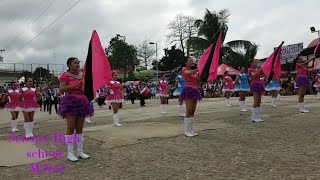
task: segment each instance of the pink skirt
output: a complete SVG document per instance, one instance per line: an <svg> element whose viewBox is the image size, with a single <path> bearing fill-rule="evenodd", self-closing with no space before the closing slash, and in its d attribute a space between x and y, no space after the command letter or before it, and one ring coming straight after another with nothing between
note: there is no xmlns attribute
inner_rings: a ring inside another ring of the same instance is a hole
<svg viewBox="0 0 320 180"><path fill-rule="evenodd" d="M111 104L109 103L121 103L125 102L124 97L123 95L119 93L114 93L116 94L109 94L107 97L105 102L109 105Z"/></svg>
<svg viewBox="0 0 320 180"><path fill-rule="evenodd" d="M160 96L161 97L169 97L169 95L167 91L168 90L162 90L158 91L159 92L155 95L158 97Z"/></svg>
<svg viewBox="0 0 320 180"><path fill-rule="evenodd" d="M5 112L6 111L12 112L19 111L19 107L18 107L20 103L21 102L9 102L11 103L7 103L4 108Z"/></svg>
<svg viewBox="0 0 320 180"><path fill-rule="evenodd" d="M224 85L222 91L225 92L234 92L234 85L232 84L227 84L229 85Z"/></svg>
<svg viewBox="0 0 320 180"><path fill-rule="evenodd" d="M31 101L23 101L18 104L17 108L19 111L30 112L36 112L40 111L40 107L38 103L34 100L29 100Z"/></svg>
<svg viewBox="0 0 320 180"><path fill-rule="evenodd" d="M320 87L320 81L318 81L312 86L316 87Z"/></svg>

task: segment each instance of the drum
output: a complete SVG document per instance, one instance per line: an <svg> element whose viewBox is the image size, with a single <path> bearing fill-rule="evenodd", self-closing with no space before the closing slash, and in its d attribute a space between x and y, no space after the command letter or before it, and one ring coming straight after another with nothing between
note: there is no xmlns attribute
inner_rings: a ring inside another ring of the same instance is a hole
<svg viewBox="0 0 320 180"><path fill-rule="evenodd" d="M148 97L149 93L150 93L150 89L146 87L145 88L144 87L140 93L140 95L144 97Z"/></svg>

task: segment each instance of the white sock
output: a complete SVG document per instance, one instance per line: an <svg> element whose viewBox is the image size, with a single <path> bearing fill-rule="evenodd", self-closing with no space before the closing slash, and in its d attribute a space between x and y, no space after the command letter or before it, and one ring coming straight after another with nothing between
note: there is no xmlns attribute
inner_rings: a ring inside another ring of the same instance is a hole
<svg viewBox="0 0 320 180"><path fill-rule="evenodd" d="M240 110L244 109L244 105L243 107L244 104L244 101L239 101L240 106Z"/></svg>

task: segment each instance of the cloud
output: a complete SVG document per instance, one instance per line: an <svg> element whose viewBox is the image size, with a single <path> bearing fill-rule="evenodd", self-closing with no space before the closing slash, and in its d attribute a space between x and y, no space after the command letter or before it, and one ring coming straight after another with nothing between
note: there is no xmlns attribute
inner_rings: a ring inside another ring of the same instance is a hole
<svg viewBox="0 0 320 180"><path fill-rule="evenodd" d="M318 36L310 33L309 26L316 26L320 16L317 12L320 1L312 0L306 2L295 0L273 0L267 1L245 0L240 1L232 0L160 0L82 0L71 10L51 27L40 35L24 48L19 50L23 46L78 0L67 0L63 1L47 0L40 1L26 0L1 0L0 5L0 48L6 48L6 52L1 54L4 58L4 62L36 63L41 64L58 63L62 72L67 57L74 56L85 61L89 41L92 31L96 29L104 46L108 45L111 38L118 34L126 36L126 40L131 44L137 45L147 36L150 40L158 43L159 59L163 54L163 48L168 46L165 37L167 24L173 19L175 15L180 13L193 16L202 19L206 8L212 11L218 11L222 9L229 9L231 13L229 24L229 30L226 41L241 39L249 40L261 45L257 57L262 58L268 56L277 45L283 40L287 44L303 42L305 47ZM36 22L32 22L52 1L53 3ZM54 52L56 53L54 62Z"/></svg>

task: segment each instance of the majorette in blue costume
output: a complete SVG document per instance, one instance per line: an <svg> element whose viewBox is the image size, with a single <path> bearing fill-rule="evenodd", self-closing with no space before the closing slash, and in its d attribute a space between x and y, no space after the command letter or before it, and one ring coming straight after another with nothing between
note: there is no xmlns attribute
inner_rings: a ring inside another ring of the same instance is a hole
<svg viewBox="0 0 320 180"><path fill-rule="evenodd" d="M173 96L180 96L180 95L182 91L185 86L185 82L182 76L183 75L179 75L177 76L176 77L176 88L174 92L173 91ZM182 99L179 98L179 111L180 117L184 117L185 115L185 111L183 107L183 103Z"/></svg>

